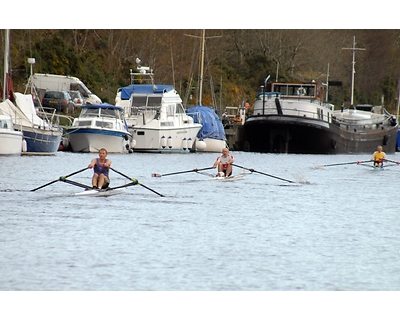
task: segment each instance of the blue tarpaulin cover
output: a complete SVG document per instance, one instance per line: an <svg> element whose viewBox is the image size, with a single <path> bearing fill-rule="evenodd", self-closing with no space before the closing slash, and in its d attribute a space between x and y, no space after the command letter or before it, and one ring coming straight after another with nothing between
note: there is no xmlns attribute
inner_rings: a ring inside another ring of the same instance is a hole
<svg viewBox="0 0 400 320"><path fill-rule="evenodd" d="M202 127L197 135L198 138L201 139L210 138L222 140L226 140L225 131L222 122L218 116L212 108L203 106L194 106L187 109L186 112L189 115L193 117L195 123L199 123L202 124Z"/></svg>
<svg viewBox="0 0 400 320"><path fill-rule="evenodd" d="M129 100L131 96L133 93L138 94L145 94L162 93L174 90L174 87L171 85L157 84L153 86L154 85L146 84L138 84L140 85L134 84L136 85L131 85L121 88L121 99L124 100Z"/></svg>

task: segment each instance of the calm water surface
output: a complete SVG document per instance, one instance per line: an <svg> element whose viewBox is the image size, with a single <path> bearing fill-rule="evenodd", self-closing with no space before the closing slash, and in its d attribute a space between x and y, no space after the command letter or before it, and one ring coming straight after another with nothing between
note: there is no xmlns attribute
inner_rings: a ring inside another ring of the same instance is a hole
<svg viewBox="0 0 400 320"><path fill-rule="evenodd" d="M374 171L368 166L354 164L316 169L317 165L367 160L371 155L286 155L233 152L235 163L273 176L251 173L242 180L225 182L214 181L207 174L215 170L154 178L151 173L168 173L212 166L217 154L160 155L144 154L109 155L114 168L165 196L160 196L139 185L128 188L125 193L108 197L80 197L73 195L81 189L59 181L35 192L30 190L87 166L95 154L59 153L55 156L0 157L0 231L1 291L80 291L84 290L131 291L338 291L400 291L400 235L399 202L400 166L388 166L384 171ZM90 185L91 169L70 178ZM115 172L111 172L112 187L129 181ZM388 159L400 161L400 154L391 154ZM285 178L296 183L289 183L273 177ZM234 167L235 174L243 170Z"/></svg>

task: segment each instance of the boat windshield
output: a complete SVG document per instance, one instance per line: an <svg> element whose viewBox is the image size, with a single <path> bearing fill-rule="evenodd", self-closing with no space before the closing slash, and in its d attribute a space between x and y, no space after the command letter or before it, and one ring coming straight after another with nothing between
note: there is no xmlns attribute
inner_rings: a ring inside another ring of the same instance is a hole
<svg viewBox="0 0 400 320"><path fill-rule="evenodd" d="M162 95L150 95L152 96L146 95L132 95L131 103L131 107L150 107L161 106L162 100Z"/></svg>
<svg viewBox="0 0 400 320"><path fill-rule="evenodd" d="M98 108L83 108L80 117L103 117L116 118L120 118L120 112L118 109Z"/></svg>

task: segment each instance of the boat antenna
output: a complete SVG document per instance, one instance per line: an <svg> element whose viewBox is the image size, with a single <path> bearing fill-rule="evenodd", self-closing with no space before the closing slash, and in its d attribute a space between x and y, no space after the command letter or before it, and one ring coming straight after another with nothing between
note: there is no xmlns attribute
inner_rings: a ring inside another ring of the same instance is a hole
<svg viewBox="0 0 400 320"><path fill-rule="evenodd" d="M342 48L342 50L351 50L352 52L352 73L351 92L351 96L350 105L353 106L354 92L354 84L355 66L355 53L358 49L360 51L364 51L367 49L363 48L356 48L356 46L355 35L353 38L353 47L351 48Z"/></svg>

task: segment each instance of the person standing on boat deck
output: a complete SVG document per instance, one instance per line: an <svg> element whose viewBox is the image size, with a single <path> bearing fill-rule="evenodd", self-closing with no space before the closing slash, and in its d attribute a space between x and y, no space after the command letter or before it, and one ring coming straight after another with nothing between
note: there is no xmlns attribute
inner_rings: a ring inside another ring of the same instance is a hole
<svg viewBox="0 0 400 320"><path fill-rule="evenodd" d="M217 176L222 176L221 172L222 173L227 177L231 175L232 173L232 165L234 161L234 157L233 156L229 154L229 152L228 148L223 148L222 151L222 155L217 157L217 158L213 166L213 168L219 167L218 168L218 172Z"/></svg>
<svg viewBox="0 0 400 320"><path fill-rule="evenodd" d="M99 158L94 158L88 166L88 168L92 168L94 169L94 173L92 179L92 183L93 189L106 189L109 185L110 181L109 176L109 169L111 166L111 160L107 159L106 160L107 155L107 151L104 147L99 150Z"/></svg>
<svg viewBox="0 0 400 320"><path fill-rule="evenodd" d="M371 160L375 161L374 162L374 165L375 167L380 166L378 167L383 167L383 162L386 161L387 161L385 152L383 152L383 149L381 145L380 144L377 148L377 149L373 154Z"/></svg>

